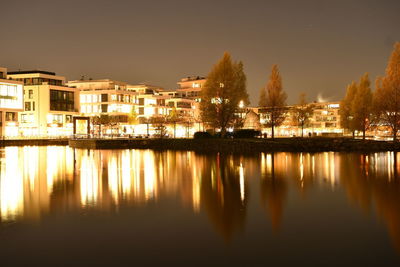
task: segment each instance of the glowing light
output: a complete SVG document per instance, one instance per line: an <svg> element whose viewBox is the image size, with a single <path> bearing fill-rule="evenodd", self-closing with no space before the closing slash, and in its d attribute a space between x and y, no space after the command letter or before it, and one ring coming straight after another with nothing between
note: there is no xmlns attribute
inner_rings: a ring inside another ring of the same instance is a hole
<svg viewBox="0 0 400 267"><path fill-rule="evenodd" d="M304 176L304 172L303 157L303 153L300 153L300 180L302 181Z"/></svg>
<svg viewBox="0 0 400 267"><path fill-rule="evenodd" d="M244 177L244 169L242 163L240 163L239 171L240 187L240 193L242 202L243 202L245 198L245 194Z"/></svg>

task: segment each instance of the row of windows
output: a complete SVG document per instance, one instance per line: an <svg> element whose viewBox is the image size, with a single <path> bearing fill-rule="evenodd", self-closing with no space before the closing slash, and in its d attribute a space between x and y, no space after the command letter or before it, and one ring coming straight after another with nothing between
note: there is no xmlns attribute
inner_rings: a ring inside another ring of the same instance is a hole
<svg viewBox="0 0 400 267"><path fill-rule="evenodd" d="M108 102L108 94L92 94L94 95L88 94L81 94L80 97L80 102L83 103L91 103ZM115 101L123 103L133 103L137 102L135 96L118 94L112 94L110 98L112 100L110 101Z"/></svg>
<svg viewBox="0 0 400 267"><path fill-rule="evenodd" d="M62 86L62 80L49 79L45 78L16 78L15 80L24 82L25 85L41 85L45 83L49 84L50 85Z"/></svg>
<svg viewBox="0 0 400 267"><path fill-rule="evenodd" d="M326 117L316 116L316 119L314 119L318 122L325 121L336 121L337 119L338 118L334 116L332 117Z"/></svg>
<svg viewBox="0 0 400 267"><path fill-rule="evenodd" d="M72 115L65 115L65 121L64 119L64 115L60 114L48 114L47 117L47 123L52 124L50 123L54 123L61 124L65 122L66 123L72 123Z"/></svg>

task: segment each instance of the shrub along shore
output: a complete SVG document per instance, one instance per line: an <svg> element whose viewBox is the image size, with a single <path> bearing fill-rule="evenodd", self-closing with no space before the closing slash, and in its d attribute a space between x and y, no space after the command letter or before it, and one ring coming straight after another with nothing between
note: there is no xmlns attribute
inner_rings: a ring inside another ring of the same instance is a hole
<svg viewBox="0 0 400 267"><path fill-rule="evenodd" d="M238 153L278 152L315 152L332 151L357 152L400 151L400 142L395 143L387 141L365 140L346 138L327 138L313 137L311 138L289 138L263 139L259 138L247 139L225 139L221 138L199 139L75 139L69 141L69 145L76 148L97 149L143 149L166 150L175 150L194 151L206 153L211 152Z"/></svg>

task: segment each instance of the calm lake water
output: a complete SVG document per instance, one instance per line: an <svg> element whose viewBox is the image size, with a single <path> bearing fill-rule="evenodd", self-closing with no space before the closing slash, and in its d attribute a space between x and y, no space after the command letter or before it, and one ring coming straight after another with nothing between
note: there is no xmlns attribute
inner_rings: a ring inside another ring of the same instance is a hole
<svg viewBox="0 0 400 267"><path fill-rule="evenodd" d="M400 264L400 176L400 165L394 152L369 154L341 153L263 153L252 156L214 154L206 155L189 152L138 150L84 150L65 147L8 147L0 150L0 266L12 266L22 264L85 266L180 265L190 266L233 265L251 266L280 265L324 265L383 266Z"/></svg>

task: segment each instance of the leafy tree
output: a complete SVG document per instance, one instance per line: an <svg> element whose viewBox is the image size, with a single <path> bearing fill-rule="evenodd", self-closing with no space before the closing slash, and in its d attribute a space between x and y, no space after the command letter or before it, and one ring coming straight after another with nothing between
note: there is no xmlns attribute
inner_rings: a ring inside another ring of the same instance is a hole
<svg viewBox="0 0 400 267"><path fill-rule="evenodd" d="M138 123L138 115L134 106L133 105L130 114L129 112L128 118L128 122L130 125L134 125Z"/></svg>
<svg viewBox="0 0 400 267"><path fill-rule="evenodd" d="M203 122L208 124L213 127L221 129L221 136L224 136L228 127L232 126L234 122L234 116L238 109L239 102L242 101L247 104L249 103L248 96L246 89L246 77L243 71L243 66L242 62L232 62L230 54L226 52L220 61L216 64L208 75L207 80L201 93L200 109Z"/></svg>
<svg viewBox="0 0 400 267"><path fill-rule="evenodd" d="M313 112L314 106L313 104L308 104L306 100L306 96L305 93L301 93L300 96L299 100L299 104L294 108L293 113L293 120L296 124L297 126L301 127L301 135L303 138L304 128L304 127L308 125L310 117L311 117Z"/></svg>
<svg viewBox="0 0 400 267"><path fill-rule="evenodd" d="M351 114L353 117L353 124L356 129L363 132L363 138L365 141L365 135L366 131L369 127L371 119L372 105L372 95L370 87L370 83L368 73L365 73L362 77L356 91L351 107Z"/></svg>
<svg viewBox="0 0 400 267"><path fill-rule="evenodd" d="M340 103L339 116L340 114L340 121L341 127L348 130L352 132L354 138L354 132L356 129L353 119L354 118L352 112L352 104L355 96L357 92L357 85L354 81L349 85L348 84L347 89L346 94L344 98Z"/></svg>
<svg viewBox="0 0 400 267"><path fill-rule="evenodd" d="M285 114L286 110L285 106L286 104L287 94L283 90L282 83L282 79L277 65L273 65L271 74L268 82L265 88L261 89L259 102L264 109L264 111L267 115L267 121L266 126L271 127L272 131L272 139L274 139L274 128L282 124L285 118Z"/></svg>
<svg viewBox="0 0 400 267"><path fill-rule="evenodd" d="M374 108L375 112L381 123L390 127L392 131L393 137L393 141L395 142L397 137L397 133L400 128L400 43L398 42L394 45L394 49L390 57L387 68L386 67L386 72L384 77L378 77L376 81L376 88L373 98Z"/></svg>
<svg viewBox="0 0 400 267"><path fill-rule="evenodd" d="M261 88L260 92L259 101L259 107L266 107L267 105L267 94L265 88Z"/></svg>

